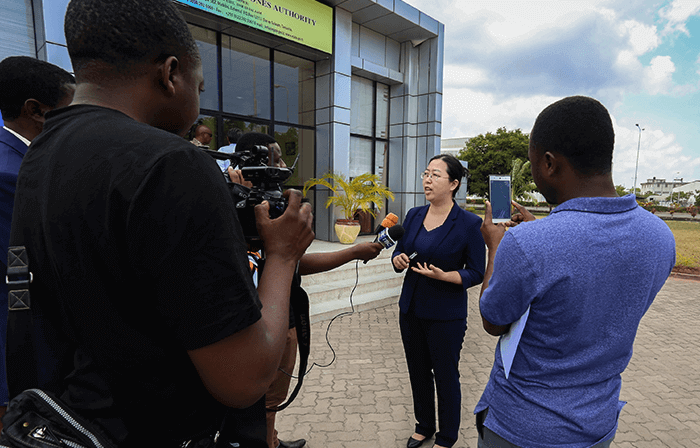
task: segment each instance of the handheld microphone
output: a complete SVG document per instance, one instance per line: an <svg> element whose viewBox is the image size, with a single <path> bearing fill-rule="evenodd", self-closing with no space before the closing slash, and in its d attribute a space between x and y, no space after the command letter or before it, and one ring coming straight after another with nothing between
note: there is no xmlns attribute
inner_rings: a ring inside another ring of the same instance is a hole
<svg viewBox="0 0 700 448"><path fill-rule="evenodd" d="M383 220L381 224L377 228L375 232L377 234L373 242L382 244L384 249L391 247L402 237L406 230L402 226L397 224L398 218L394 213L389 213ZM367 264L367 260L362 263Z"/></svg>
<svg viewBox="0 0 700 448"><path fill-rule="evenodd" d="M398 216L393 213L389 213L382 221L380 225L377 226L374 233L378 235L382 231L395 225L398 223ZM375 243L377 240L375 237Z"/></svg>
<svg viewBox="0 0 700 448"><path fill-rule="evenodd" d="M418 255L417 251L414 251L413 253L408 256L409 260L409 266L416 266L418 262L414 262L414 258L418 256Z"/></svg>
<svg viewBox="0 0 700 448"><path fill-rule="evenodd" d="M394 245L397 241L403 237L405 230L401 225L396 224L391 227L380 232L377 236L377 241L386 249L387 249Z"/></svg>

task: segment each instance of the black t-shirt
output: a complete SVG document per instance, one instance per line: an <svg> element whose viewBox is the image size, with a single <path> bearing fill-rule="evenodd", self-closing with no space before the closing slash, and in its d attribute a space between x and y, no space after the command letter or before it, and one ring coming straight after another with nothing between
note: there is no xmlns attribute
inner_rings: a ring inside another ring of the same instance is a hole
<svg viewBox="0 0 700 448"><path fill-rule="evenodd" d="M232 199L215 160L182 138L136 121L118 111L92 106L73 106L49 114L43 131L26 154L19 175L13 223L13 242L27 245L30 269L33 274L32 297L54 306L49 318L71 335L80 349L64 388L54 391L87 417L96 419L124 446L166 446L166 441L186 439L218 423L224 409L205 389L186 351L207 346L253 324L261 317L259 301L248 270L245 242Z"/></svg>

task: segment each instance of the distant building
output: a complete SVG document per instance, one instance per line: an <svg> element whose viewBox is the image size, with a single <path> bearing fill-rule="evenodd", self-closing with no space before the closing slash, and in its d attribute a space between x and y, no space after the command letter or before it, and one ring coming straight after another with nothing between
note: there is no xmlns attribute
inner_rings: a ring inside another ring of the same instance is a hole
<svg viewBox="0 0 700 448"><path fill-rule="evenodd" d="M469 137L463 137L459 138L441 139L440 144L441 142L440 152L444 154L450 154L454 156L458 156L459 152L466 147L466 143L469 139Z"/></svg>
<svg viewBox="0 0 700 448"><path fill-rule="evenodd" d="M685 201L685 205L689 205L695 203L697 193L695 192L700 191L700 180L694 180L696 181L689 182L682 185L674 188L672 192L674 194L682 192L690 194L689 198Z"/></svg>
<svg viewBox="0 0 700 448"><path fill-rule="evenodd" d="M666 181L666 179L653 177L652 179L648 179L640 185L641 192L644 194L648 193L652 196L661 198L662 201L665 198L670 195L674 188L687 184L689 182L683 182L683 178L678 178L671 181Z"/></svg>

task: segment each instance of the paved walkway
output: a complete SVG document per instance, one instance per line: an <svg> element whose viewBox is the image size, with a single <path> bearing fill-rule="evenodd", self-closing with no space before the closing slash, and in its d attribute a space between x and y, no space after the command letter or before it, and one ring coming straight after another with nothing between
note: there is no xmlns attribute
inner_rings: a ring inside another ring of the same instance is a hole
<svg viewBox="0 0 700 448"><path fill-rule="evenodd" d="M329 340L338 357L329 368L312 367L297 400L278 416L278 429L282 440L307 439L309 448L405 447L414 425L410 387L398 326L398 306L391 305L335 319L330 329ZM700 447L700 331L698 327L700 312L700 282L670 278L641 322L634 349L634 356L623 377L622 399L629 402L622 411L619 428L613 446L617 448ZM468 328L460 363L463 401L460 437L455 447L476 448L476 431L472 412L486 383L491 368L496 340L482 330L478 310L478 286L469 290L469 309ZM334 356L324 340L329 321L313 324L311 361L327 365ZM423 446L433 446L431 440Z"/></svg>

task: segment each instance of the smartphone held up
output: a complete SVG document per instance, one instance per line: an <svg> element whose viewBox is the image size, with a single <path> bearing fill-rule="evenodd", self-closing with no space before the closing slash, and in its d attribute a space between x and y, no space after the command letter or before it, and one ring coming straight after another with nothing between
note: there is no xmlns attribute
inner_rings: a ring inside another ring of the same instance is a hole
<svg viewBox="0 0 700 448"><path fill-rule="evenodd" d="M511 220L511 177L508 175L489 175L489 198L491 205L493 222L496 223L507 222Z"/></svg>

